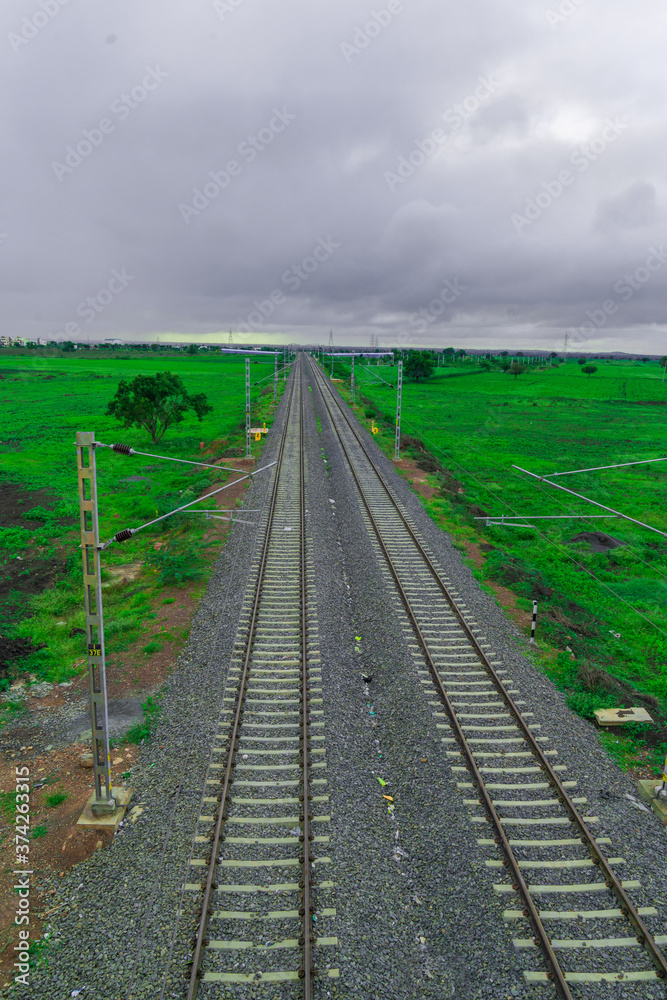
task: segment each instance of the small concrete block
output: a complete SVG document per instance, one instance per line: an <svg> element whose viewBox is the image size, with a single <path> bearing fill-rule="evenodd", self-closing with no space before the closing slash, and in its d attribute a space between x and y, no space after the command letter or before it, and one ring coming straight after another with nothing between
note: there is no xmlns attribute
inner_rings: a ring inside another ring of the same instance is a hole
<svg viewBox="0 0 667 1000"><path fill-rule="evenodd" d="M663 825L667 825L667 798L662 797L656 798L656 786L661 785L661 779L657 778L639 780L638 785L638 792L641 799L650 804Z"/></svg>
<svg viewBox="0 0 667 1000"><path fill-rule="evenodd" d="M123 819L132 796L133 788L111 788L111 795L116 800L117 808L113 813L107 815L95 816L92 811L92 806L95 800L95 793L93 792L76 824L84 827L115 830Z"/></svg>
<svg viewBox="0 0 667 1000"><path fill-rule="evenodd" d="M632 722L635 723L653 723L654 720L646 710L640 707L632 707L628 708L608 709L601 709L595 710L595 716L599 725L604 726L621 725Z"/></svg>

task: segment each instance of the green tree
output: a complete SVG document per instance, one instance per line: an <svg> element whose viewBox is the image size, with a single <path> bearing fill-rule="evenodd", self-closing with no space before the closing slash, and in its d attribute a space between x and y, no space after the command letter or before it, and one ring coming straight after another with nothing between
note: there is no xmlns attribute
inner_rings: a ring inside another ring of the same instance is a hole
<svg viewBox="0 0 667 1000"><path fill-rule="evenodd" d="M427 378L432 374L433 368L433 362L428 353L413 352L409 356L403 367L405 376L418 381L422 378Z"/></svg>
<svg viewBox="0 0 667 1000"><path fill-rule="evenodd" d="M146 429L150 433L154 443L159 442L170 425L182 422L187 411L193 410L201 423L202 418L213 409L208 403L204 392L189 396L180 377L170 372L158 372L155 376L139 375L130 382L121 379L114 397L107 406L106 414L114 417L127 428L133 425Z"/></svg>
<svg viewBox="0 0 667 1000"><path fill-rule="evenodd" d="M190 355L196 355L199 353L199 349L197 345L193 343L188 346L187 350L187 354Z"/></svg>
<svg viewBox="0 0 667 1000"><path fill-rule="evenodd" d="M67 352L73 352L76 348L74 343L70 341L65 341L59 345L62 351Z"/></svg>
<svg viewBox="0 0 667 1000"><path fill-rule="evenodd" d="M507 373L512 375L516 378L527 370L525 366L519 363L514 362L506 369Z"/></svg>
<svg viewBox="0 0 667 1000"><path fill-rule="evenodd" d="M586 365L580 370L585 373L588 377L598 371L597 366L591 365Z"/></svg>
<svg viewBox="0 0 667 1000"><path fill-rule="evenodd" d="M661 367L665 367L667 364L667 356L663 356L660 360L659 363Z"/></svg>

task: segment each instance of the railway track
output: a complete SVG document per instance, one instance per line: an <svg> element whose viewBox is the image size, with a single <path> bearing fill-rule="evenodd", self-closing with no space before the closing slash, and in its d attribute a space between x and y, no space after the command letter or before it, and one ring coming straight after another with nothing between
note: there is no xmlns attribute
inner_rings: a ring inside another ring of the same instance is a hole
<svg viewBox="0 0 667 1000"><path fill-rule="evenodd" d="M288 389L289 397L269 503L264 515L263 541L252 565L254 584L245 598L230 671L221 724L214 746L191 866L193 881L186 888L201 893L201 910L193 946L187 997L234 995L235 984L271 984L271 996L313 998L316 977L325 982L339 973L332 965L337 940L333 932L332 882L327 878L329 822L318 633L307 532L306 481L301 365L297 361Z"/></svg>
<svg viewBox="0 0 667 1000"><path fill-rule="evenodd" d="M666 996L667 963L660 949L667 937L651 931L660 927L658 910L651 906L634 906L627 891L642 889L638 882L621 878L624 859L603 854L610 841L591 832L598 819L581 813L587 798L576 793L577 781L568 779L548 738L539 734L540 726L523 708L506 670L418 532L408 512L393 495L360 432L355 419L318 368L309 359L308 372L319 393L357 489L363 517L387 579L427 699L432 706L447 754L456 760L453 769L472 823L482 835L477 844L490 852L485 864L506 876L493 887L509 903L502 916L515 931L514 948L536 956L524 973L527 983L552 983L561 998L598 996L603 983L631 984L633 995Z"/></svg>

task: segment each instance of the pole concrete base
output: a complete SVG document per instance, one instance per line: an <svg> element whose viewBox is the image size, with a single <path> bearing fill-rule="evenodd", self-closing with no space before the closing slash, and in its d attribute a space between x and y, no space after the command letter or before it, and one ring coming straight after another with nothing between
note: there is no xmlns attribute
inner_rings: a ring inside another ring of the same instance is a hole
<svg viewBox="0 0 667 1000"><path fill-rule="evenodd" d="M93 792L78 820L76 825L84 827L115 830L123 819L132 796L133 792L132 788L111 787L111 794L116 804L114 811L97 814L95 810L95 793Z"/></svg>
<svg viewBox="0 0 667 1000"><path fill-rule="evenodd" d="M652 806L653 810L658 817L662 824L667 826L667 799L662 796L656 797L656 788L661 785L661 778L653 778L648 780L644 779L639 780L638 785L638 790L640 798Z"/></svg>

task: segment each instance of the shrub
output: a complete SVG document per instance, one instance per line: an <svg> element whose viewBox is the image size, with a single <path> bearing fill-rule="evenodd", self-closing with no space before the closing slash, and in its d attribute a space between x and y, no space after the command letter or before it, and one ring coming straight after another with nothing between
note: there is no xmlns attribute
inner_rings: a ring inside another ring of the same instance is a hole
<svg viewBox="0 0 667 1000"><path fill-rule="evenodd" d="M148 562L159 570L158 583L165 585L181 585L201 578L204 570L204 560L201 552L206 546L184 542L183 539L174 539L166 548L151 552L148 558Z"/></svg>
<svg viewBox="0 0 667 1000"><path fill-rule="evenodd" d="M584 718L591 720L595 719L595 710L615 707L617 702L613 695L608 692L602 691L592 691L576 690L567 695L567 704L576 713Z"/></svg>

